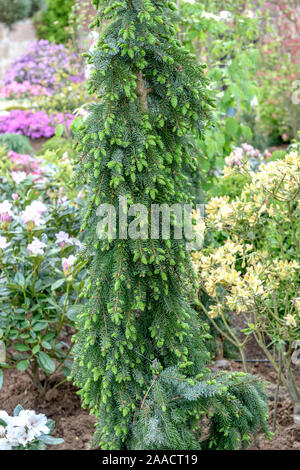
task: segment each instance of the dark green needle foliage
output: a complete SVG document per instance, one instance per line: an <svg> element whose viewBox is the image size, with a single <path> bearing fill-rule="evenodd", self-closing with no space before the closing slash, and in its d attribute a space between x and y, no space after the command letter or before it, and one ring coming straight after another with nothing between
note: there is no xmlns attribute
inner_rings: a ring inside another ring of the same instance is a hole
<svg viewBox="0 0 300 470"><path fill-rule="evenodd" d="M172 19L175 2L159 0L93 0L98 13L93 26L104 26L96 50L87 57L93 68L88 88L96 98L88 116L78 133L77 148L80 154L76 181L89 184L90 194L82 226L87 233L87 247L83 255L89 260L90 281L84 293L87 303L79 316L75 341L74 382L79 388L83 406L88 407L98 420L94 443L104 449L192 449L209 448L226 449L237 448L248 442L250 434L266 428L267 405L261 383L254 377L239 373L213 375L206 367L209 357L206 347L207 326L201 323L193 308L195 281L184 240L132 239L99 240L97 234L97 208L104 203L113 204L117 209L120 196L127 196L128 204L141 203L150 208L151 204L191 203L191 189L182 167L196 167L191 136L201 134L210 109L203 69L178 42Z"/></svg>

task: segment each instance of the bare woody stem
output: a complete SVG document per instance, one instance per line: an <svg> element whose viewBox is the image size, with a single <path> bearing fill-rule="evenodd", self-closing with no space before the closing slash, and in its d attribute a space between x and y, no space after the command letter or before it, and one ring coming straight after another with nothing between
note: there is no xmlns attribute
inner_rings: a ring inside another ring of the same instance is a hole
<svg viewBox="0 0 300 470"><path fill-rule="evenodd" d="M137 83L136 92L140 102L141 108L146 114L148 111L148 92L145 85L143 72L141 71L140 71L137 76Z"/></svg>

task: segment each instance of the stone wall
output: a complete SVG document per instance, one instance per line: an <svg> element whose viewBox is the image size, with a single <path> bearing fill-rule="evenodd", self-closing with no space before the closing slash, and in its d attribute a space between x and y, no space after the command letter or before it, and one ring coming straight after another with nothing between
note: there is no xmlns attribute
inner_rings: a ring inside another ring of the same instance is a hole
<svg viewBox="0 0 300 470"><path fill-rule="evenodd" d="M13 62L21 55L26 52L27 46L29 42L36 40L35 28L33 23L31 19L17 22L11 30L4 25L0 23L0 80L2 80L6 71Z"/></svg>

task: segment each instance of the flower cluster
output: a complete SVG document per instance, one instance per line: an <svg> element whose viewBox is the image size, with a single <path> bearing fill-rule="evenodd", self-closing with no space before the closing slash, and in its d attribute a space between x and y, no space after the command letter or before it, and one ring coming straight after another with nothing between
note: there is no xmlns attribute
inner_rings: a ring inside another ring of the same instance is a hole
<svg viewBox="0 0 300 470"><path fill-rule="evenodd" d="M38 238L34 237L33 242L28 245L27 247L28 253L34 256L41 255L41 256L44 255L44 248L48 247L47 246L44 242L40 241Z"/></svg>
<svg viewBox="0 0 300 470"><path fill-rule="evenodd" d="M30 231L34 229L34 227L38 227L42 225L44 225L45 221L42 217L47 211L47 207L40 201L34 200L30 205L26 206L25 210L21 212L21 218L23 222L27 227L28 230Z"/></svg>
<svg viewBox="0 0 300 470"><path fill-rule="evenodd" d="M25 410L19 405L15 411L14 416L9 416L7 412L0 410L0 450L22 450L39 449L44 448L43 443L46 437L47 442L54 444L62 443L63 439L55 439L51 437L51 429L54 423L43 414L38 414L33 410Z"/></svg>
<svg viewBox="0 0 300 470"><path fill-rule="evenodd" d="M27 79L25 82L19 83L14 81L6 85L0 89L0 99L21 99L40 96L51 96L52 93L50 89L40 86L42 85L36 84L32 85Z"/></svg>
<svg viewBox="0 0 300 470"><path fill-rule="evenodd" d="M34 158L30 155L26 154L22 154L12 151L8 152L8 156L14 164L13 169L15 171L22 172L27 174L36 175L43 175L44 171L42 166L43 160Z"/></svg>
<svg viewBox="0 0 300 470"><path fill-rule="evenodd" d="M243 143L240 147L235 148L231 153L225 160L226 165L230 167L234 167L238 166L247 161L250 162L251 169L256 169L261 162L263 157L259 150L254 148L253 146L247 143Z"/></svg>
<svg viewBox="0 0 300 470"><path fill-rule="evenodd" d="M71 114L66 114L60 113L49 115L42 111L11 110L11 111L0 117L0 134L11 133L22 134L32 139L49 138L55 134L55 130L58 124L65 124L69 127L75 117Z"/></svg>
<svg viewBox="0 0 300 470"><path fill-rule="evenodd" d="M18 83L28 82L33 85L40 85L46 88L53 88L63 78L65 80L81 81L79 56L69 52L62 43L59 45L51 43L45 40L31 43L26 54L14 62L12 66L7 72L4 80L5 84L9 84L13 82L20 82Z"/></svg>
<svg viewBox="0 0 300 470"><path fill-rule="evenodd" d="M240 350L242 359L246 369L244 347L251 334L262 349L289 390L292 398L299 395L292 369L293 359L293 346L300 336L300 302L299 298L300 286L299 278L300 264L299 218L300 208L300 155L296 152L290 152L284 159L262 164L257 172L252 171L247 163L227 168L225 173L230 175L238 173L248 175L249 179L240 196L232 200L228 196L214 198L206 205L206 228L214 230L219 229L218 238L214 235L214 239L223 240L220 246L207 248L192 254L193 264L199 278L201 290L209 295L211 301L208 309L202 304L203 310L217 329L216 317L222 321L224 330L218 330ZM235 314L242 316L246 327L237 335L235 329L231 327L231 317ZM281 351L284 355L284 371L279 364Z"/></svg>
<svg viewBox="0 0 300 470"><path fill-rule="evenodd" d="M278 211L278 203L293 201L299 193L300 183L300 176L299 172L300 162L300 156L295 152L291 152L284 159L261 164L258 172L251 171L248 162L238 167L225 167L224 172L224 177L234 174L237 172L250 176L252 182L246 186L240 197L236 198L231 202L227 196L212 198L207 205L206 209L208 222L215 225L216 228L229 230L238 234L243 224L252 227L261 221L263 224L262 216L267 215L272 218ZM280 208L279 210L282 214L286 213L287 208Z"/></svg>
<svg viewBox="0 0 300 470"><path fill-rule="evenodd" d="M194 265L198 271L202 286L210 296L217 301L210 306L209 313L212 318L222 316L222 311L227 309L238 314L244 313L250 316L255 309L258 301L271 304L273 292L279 289L282 282L295 279L300 266L297 261L274 259L270 262L263 263L269 254L265 252L254 251L253 245L240 243L228 239L222 246L210 252L208 256L198 252L193 255ZM282 325L286 324L286 318L293 318L295 326L300 326L300 317L291 303L289 312L280 320Z"/></svg>

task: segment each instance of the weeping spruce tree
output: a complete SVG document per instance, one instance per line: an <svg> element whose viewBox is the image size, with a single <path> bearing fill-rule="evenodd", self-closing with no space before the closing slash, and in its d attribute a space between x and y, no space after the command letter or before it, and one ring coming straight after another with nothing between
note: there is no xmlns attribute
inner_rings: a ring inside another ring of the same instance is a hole
<svg viewBox="0 0 300 470"><path fill-rule="evenodd" d="M174 2L161 0L92 0L98 14L92 26L104 26L96 49L87 56L93 67L88 90L95 95L95 101L79 132L77 147L81 155L78 164L78 180L88 185L90 192L82 227L87 233L86 248L82 256L89 261L89 282L84 295L87 301L78 319L73 376L83 403L98 419L94 443L104 449L225 449L238 448L248 441L251 434L266 428L266 398L261 383L254 377L240 373L213 373L205 366L210 358L205 346L207 331L194 310L195 280L184 240L144 239L122 238L99 240L97 233L98 216L96 211L101 204L111 204L117 208L121 196L126 196L129 204L143 204L150 209L151 204L191 203L191 188L183 168L196 168L192 135L201 134L210 107L202 67L197 65L191 55L178 42L172 20Z"/></svg>

